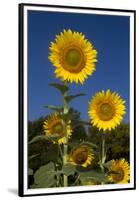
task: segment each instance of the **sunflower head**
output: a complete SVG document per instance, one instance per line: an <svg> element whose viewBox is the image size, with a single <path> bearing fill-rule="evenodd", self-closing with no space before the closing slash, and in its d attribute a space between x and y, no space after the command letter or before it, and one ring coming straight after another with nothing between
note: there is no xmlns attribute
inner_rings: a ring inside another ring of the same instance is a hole
<svg viewBox="0 0 139 200"><path fill-rule="evenodd" d="M49 59L51 62L55 67L55 71L56 77L60 78L64 81L80 83L83 84L83 83L87 77L93 73L95 69L95 64L97 61L97 52L94 48L92 44L88 41L82 33L77 32L73 32L69 29L70 30L65 30L58 35L56 37L55 42L52 42L50 48L50 54Z"/></svg>
<svg viewBox="0 0 139 200"><path fill-rule="evenodd" d="M94 159L94 154L92 153L92 149L89 147L85 145L80 145L72 149L70 155L69 154L70 160L70 161L73 165L77 165L81 166L86 167L91 164Z"/></svg>
<svg viewBox="0 0 139 200"><path fill-rule="evenodd" d="M125 113L125 101L121 99L121 98L117 93L109 91L108 89L105 93L104 91L96 93L95 96L93 96L89 104L89 109L88 113L91 120L91 123L99 128L99 130L102 129L105 131L106 130L111 130L113 127L113 129L118 125L119 125L123 118L123 116Z"/></svg>
<svg viewBox="0 0 139 200"><path fill-rule="evenodd" d="M48 119L44 121L44 126L43 124L44 131L47 136L47 134L50 135L56 135L56 134L60 136L60 139L58 141L59 144L64 143L64 134L65 136L64 130L63 121L60 116L56 113L53 113ZM67 127L67 134L68 138L70 138L72 134L71 123L69 120Z"/></svg>
<svg viewBox="0 0 139 200"><path fill-rule="evenodd" d="M114 183L125 184L129 182L130 178L130 167L128 162L124 159L119 159L121 160L112 160L112 163L109 169L109 174L108 179L109 181Z"/></svg>

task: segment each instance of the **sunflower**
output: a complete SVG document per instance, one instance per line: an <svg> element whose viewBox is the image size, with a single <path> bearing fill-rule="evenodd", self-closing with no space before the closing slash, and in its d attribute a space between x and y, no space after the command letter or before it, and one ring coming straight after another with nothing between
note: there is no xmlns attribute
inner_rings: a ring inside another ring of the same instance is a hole
<svg viewBox="0 0 139 200"><path fill-rule="evenodd" d="M69 157L70 162L74 165L79 165L85 167L86 167L91 164L94 159L94 154L92 153L92 149L89 147L85 145L80 145L72 149L70 154Z"/></svg>
<svg viewBox="0 0 139 200"><path fill-rule="evenodd" d="M51 114L49 118L45 121L44 122L44 126L43 124L44 131L46 135L56 135L56 134L60 136L60 140L59 138L58 143L60 144L64 143L64 133L65 135L64 130L63 121L57 113L52 113L54 114ZM68 138L70 138L72 134L71 123L71 121L69 121L67 127L67 134Z"/></svg>
<svg viewBox="0 0 139 200"><path fill-rule="evenodd" d="M95 70L95 64L97 61L96 56L97 58L97 52L94 48L92 44L88 41L82 33L77 32L73 32L69 29L70 30L65 30L58 35L56 37L55 42L51 42L51 46L49 47L50 51L50 54L49 59L51 62L55 67L55 73L57 78L61 78L62 80L63 81L74 82L78 83L79 82L82 84L88 76L92 74Z"/></svg>
<svg viewBox="0 0 139 200"><path fill-rule="evenodd" d="M117 93L109 91L108 89L105 93L104 91L96 93L95 96L93 96L89 104L89 109L88 113L91 120L91 123L99 128L99 130L103 129L104 131L113 129L120 124L120 123L123 119L123 115L126 113L125 110L125 101L121 99L121 98Z"/></svg>
<svg viewBox="0 0 139 200"><path fill-rule="evenodd" d="M108 177L109 181L116 183L123 184L129 183L128 182L130 179L130 167L128 162L123 158L124 159L116 160L112 160L112 163L110 167L109 172L110 175Z"/></svg>

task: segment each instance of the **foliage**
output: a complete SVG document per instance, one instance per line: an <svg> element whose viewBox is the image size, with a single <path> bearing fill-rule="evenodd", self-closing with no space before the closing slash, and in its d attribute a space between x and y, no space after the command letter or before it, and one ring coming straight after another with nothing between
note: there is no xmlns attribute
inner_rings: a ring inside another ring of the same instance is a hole
<svg viewBox="0 0 139 200"><path fill-rule="evenodd" d="M55 72L56 78L61 78L61 83L52 83L48 85L61 94L62 106L48 105L42 106L47 110L48 109L52 112L50 116L41 117L33 122L29 121L28 126L28 188L36 188L65 187L72 186L105 184L114 183L127 183L130 179L129 154L129 124L121 123L122 120L125 113L125 102L118 93L109 91L111 90L109 89L105 92L98 92L94 95L89 103L88 114L91 121L83 121L80 117L80 112L70 107L70 103L76 98L83 98L84 93L73 94L69 93L69 83L75 82L76 84L80 83L83 84L86 78L94 72L97 59L97 51L94 47L85 37L82 33L76 32L69 29L57 35L55 41L51 42L49 59L53 66L55 66ZM98 128L104 130L99 132Z"/></svg>
<svg viewBox="0 0 139 200"><path fill-rule="evenodd" d="M91 145L96 156L94 163L86 169L68 164L61 168L62 161L60 157L60 152L58 144L54 143L45 136L42 127L43 121L49 117L42 117L37 120L33 122L29 122L29 138L31 139L28 146L29 164L29 188L50 187L56 187L55 170L52 173L53 166L45 175L43 169L50 167L50 163L52 167L52 162L56 164L57 162L57 169L60 169L61 173L59 174L61 180L63 179L61 175L63 172L68 178L68 182L71 186L75 185L93 184L100 184L103 180L103 182L107 182L106 178L98 169L99 167L98 162L98 158L99 152L97 147L101 146L100 145L100 141L101 133L96 127L91 127L89 122L82 122L80 116L80 112L71 108L69 112L72 117L71 118L73 130L72 138L69 142L69 149L79 142L83 144ZM124 157L129 161L129 124L124 122L114 130L107 134L106 141L107 151L106 169L109 163L108 161L115 158L119 158ZM38 181L39 177L38 173L42 173L43 177ZM51 173L51 176L48 174ZM61 181L61 185L62 185L62 181ZM32 136L35 135L35 137Z"/></svg>
<svg viewBox="0 0 139 200"><path fill-rule="evenodd" d="M116 159L123 157L127 159L129 162L129 124L124 122L123 122L115 129L110 132L106 132L106 137L107 155L107 160ZM98 128L90 126L89 128L88 126L88 133L89 141L93 142L97 145L100 145L100 139L101 131L98 130Z"/></svg>

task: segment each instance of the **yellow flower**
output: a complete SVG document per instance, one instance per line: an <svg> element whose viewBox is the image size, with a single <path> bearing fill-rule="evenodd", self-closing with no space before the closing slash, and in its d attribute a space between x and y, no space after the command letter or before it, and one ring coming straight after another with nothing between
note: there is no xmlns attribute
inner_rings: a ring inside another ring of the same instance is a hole
<svg viewBox="0 0 139 200"><path fill-rule="evenodd" d="M104 131L108 129L109 130L113 129L118 125L119 125L122 120L123 120L123 116L126 112L125 111L125 101L121 99L121 97L116 93L109 90L107 90L106 93L104 91L96 93L95 96L93 96L89 104L89 109L88 113L91 120L92 125L96 126L100 129L99 130L103 129Z"/></svg>
<svg viewBox="0 0 139 200"><path fill-rule="evenodd" d="M108 177L109 181L116 183L123 184L129 183L128 182L130 179L130 167L128 162L124 159L119 159L121 160L112 160L112 163L110 167L109 172L110 175Z"/></svg>
<svg viewBox="0 0 139 200"><path fill-rule="evenodd" d="M49 59L51 62L55 67L55 73L57 78L61 78L62 80L63 81L74 82L78 83L79 82L82 84L88 76L92 74L95 70L95 63L97 62L96 55L97 57L97 52L94 48L92 44L88 41L82 33L77 32L73 32L69 29L70 30L65 30L58 35L56 37L55 42L51 42L51 46L49 47L50 51L50 54Z"/></svg>
<svg viewBox="0 0 139 200"><path fill-rule="evenodd" d="M44 120L44 126L43 124L44 131L46 135L56 135L56 134L60 136L60 140L59 138L58 143L60 144L64 143L64 130L63 121L57 113L53 113L45 122ZM72 134L71 123L71 121L69 121L67 127L67 134L68 138L70 138Z"/></svg>
<svg viewBox="0 0 139 200"><path fill-rule="evenodd" d="M72 149L70 154L69 157L70 162L74 165L79 165L85 167L86 167L91 164L94 159L94 154L92 153L92 149L89 147L85 145L80 145Z"/></svg>

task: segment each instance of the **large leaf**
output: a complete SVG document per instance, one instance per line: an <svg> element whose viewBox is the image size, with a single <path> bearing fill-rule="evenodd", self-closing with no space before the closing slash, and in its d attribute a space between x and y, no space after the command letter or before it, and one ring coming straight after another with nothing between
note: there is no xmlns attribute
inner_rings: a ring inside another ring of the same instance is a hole
<svg viewBox="0 0 139 200"><path fill-rule="evenodd" d="M51 187L55 185L55 177L54 177L56 173L54 169L54 165L51 161L50 163L46 165L39 168L39 170L37 170L34 176L34 181L36 185L37 188L40 188Z"/></svg>
<svg viewBox="0 0 139 200"><path fill-rule="evenodd" d="M40 135L35 137L28 143L31 144L39 141L46 140L47 140L47 136L43 135Z"/></svg>
<svg viewBox="0 0 139 200"><path fill-rule="evenodd" d="M47 109L53 110L57 112L62 112L64 110L62 109L64 108L51 105L47 105L49 106L42 106L45 108L49 108Z"/></svg>
<svg viewBox="0 0 139 200"><path fill-rule="evenodd" d="M72 100L76 98L81 96L85 96L85 94L81 93L79 93L79 94L67 96L65 98L66 102L68 102L68 103Z"/></svg>
<svg viewBox="0 0 139 200"><path fill-rule="evenodd" d="M56 141L61 137L59 134L55 134L51 135L43 135L34 137L29 143L30 144L41 141L45 140Z"/></svg>
<svg viewBox="0 0 139 200"><path fill-rule="evenodd" d="M96 172L95 170L91 170L89 171L83 172L79 172L80 176L80 179L86 179L84 178L88 179L86 178L90 179L90 178L95 181L102 182L107 182L107 180L104 174L100 172Z"/></svg>
<svg viewBox="0 0 139 200"><path fill-rule="evenodd" d="M53 83L49 84L49 85L57 89L63 94L68 91L68 86L62 84L56 83Z"/></svg>
<svg viewBox="0 0 139 200"><path fill-rule="evenodd" d="M75 166L70 164L69 162L68 164L64 165L62 169L63 173L67 176L72 175L74 174L76 170Z"/></svg>

